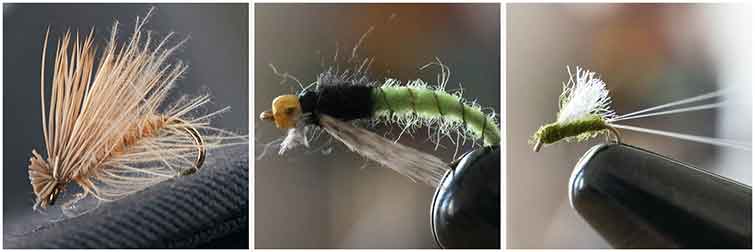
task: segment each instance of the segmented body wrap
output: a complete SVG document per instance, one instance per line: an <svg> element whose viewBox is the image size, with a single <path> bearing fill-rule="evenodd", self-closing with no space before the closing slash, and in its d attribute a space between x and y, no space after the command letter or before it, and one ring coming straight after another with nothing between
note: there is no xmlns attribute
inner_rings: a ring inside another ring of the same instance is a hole
<svg viewBox="0 0 755 252"><path fill-rule="evenodd" d="M416 116L421 119L458 123L467 130L472 137L481 139L485 146L498 144L500 140L499 128L493 116L485 114L479 107L467 102L460 97L446 92L442 90L419 86L388 86L375 87L372 91L372 98L374 102L373 112L375 117Z"/></svg>

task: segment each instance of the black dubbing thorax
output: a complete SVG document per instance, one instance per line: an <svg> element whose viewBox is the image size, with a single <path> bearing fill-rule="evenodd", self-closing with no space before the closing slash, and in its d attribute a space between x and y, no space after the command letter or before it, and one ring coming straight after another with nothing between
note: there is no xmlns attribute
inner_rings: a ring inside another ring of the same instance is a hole
<svg viewBox="0 0 755 252"><path fill-rule="evenodd" d="M310 113L315 117L312 123L316 123L316 116L320 114L326 114L332 117L345 121L367 118L371 117L374 109L374 102L371 94L374 87L369 86L343 85L335 86L323 86L318 88L317 91L309 91L300 95L299 99L303 113Z"/></svg>

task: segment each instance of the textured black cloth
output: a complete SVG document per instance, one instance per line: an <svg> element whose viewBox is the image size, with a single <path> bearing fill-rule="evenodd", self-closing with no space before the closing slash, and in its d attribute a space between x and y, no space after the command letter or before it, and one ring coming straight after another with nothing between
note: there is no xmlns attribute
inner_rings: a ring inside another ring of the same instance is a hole
<svg viewBox="0 0 755 252"><path fill-rule="evenodd" d="M214 153L208 153L208 158L219 158L207 164L194 175L174 179L161 183L117 201L105 203L88 213L77 217L35 227L30 227L25 231L4 230L4 248L234 248L243 249L248 247L248 147L241 146Z"/></svg>

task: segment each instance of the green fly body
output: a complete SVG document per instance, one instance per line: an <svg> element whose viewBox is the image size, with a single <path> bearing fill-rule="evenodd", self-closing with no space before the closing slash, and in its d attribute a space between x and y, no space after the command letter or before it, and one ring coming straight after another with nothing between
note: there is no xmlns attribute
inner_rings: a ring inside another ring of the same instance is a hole
<svg viewBox="0 0 755 252"><path fill-rule="evenodd" d="M608 94L605 84L601 79L596 77L594 72L577 67L574 75L568 67L570 78L568 82L564 84L563 91L560 97L559 107L559 111L555 122L540 127L535 133L531 140L535 145L534 150L537 151L545 144L552 144L561 140L572 141L583 141L604 133L610 131L617 132L607 122L616 115L610 107L611 99Z"/></svg>

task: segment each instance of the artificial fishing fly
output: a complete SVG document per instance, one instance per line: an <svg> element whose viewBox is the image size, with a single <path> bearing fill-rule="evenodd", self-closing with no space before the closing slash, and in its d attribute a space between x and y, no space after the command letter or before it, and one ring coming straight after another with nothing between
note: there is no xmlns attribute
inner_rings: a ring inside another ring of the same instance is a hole
<svg viewBox="0 0 755 252"><path fill-rule="evenodd" d="M477 105L462 98L460 93L451 94L444 90L449 74L448 67L438 62L442 70L438 86L433 88L420 79L414 80L405 85L394 79L388 79L382 83L369 81L361 67L356 71L339 73L330 69L319 75L314 88L305 88L297 95L290 94L279 96L272 101L272 110L260 113L260 119L273 122L278 128L288 129L288 134L281 144L280 154L297 145L309 145L306 136L307 128L313 126L322 128L332 136L346 145L353 151L395 170L413 180L436 186L449 166L438 158L388 140L369 131L358 128L347 122L357 120L373 120L379 122L398 123L406 131L419 125L424 125L437 129L439 135L448 133L455 130L461 136L478 140L484 146L497 145L500 140L499 130L495 117L491 114L487 114Z"/></svg>
<svg viewBox="0 0 755 252"><path fill-rule="evenodd" d="M92 195L99 201L115 200L155 184L175 177L194 173L203 166L208 152L219 147L244 143L245 137L210 126L208 119L228 109L227 107L215 112L197 115L197 110L211 101L207 95L191 98L183 97L174 104L166 108L165 100L176 81L188 68L183 62L169 63L168 59L184 41L168 48L172 32L155 45L151 33L142 31L154 8L141 21L137 16L136 27L127 44L119 45L116 41L118 22L113 25L112 32L95 70L96 53L93 29L83 41L67 32L57 44L48 113L45 98L45 61L49 29L45 37L42 57L41 80L42 122L47 158L33 149L29 167L29 176L36 198L34 208L46 208L54 204L59 194L73 181L84 190L74 201ZM67 202L64 206L69 206L76 202Z"/></svg>
<svg viewBox="0 0 755 252"><path fill-rule="evenodd" d="M726 140L668 132L618 124L617 122L626 120L693 111L709 109L720 107L722 103L707 104L667 110L663 109L705 100L720 96L725 92L717 91L689 98L618 116L610 107L611 100L605 82L596 76L596 73L579 67L576 68L576 73L572 74L571 70L567 67L570 77L569 81L563 85L563 91L559 98L559 111L555 122L540 127L533 136L531 141L534 145L533 151L538 152L544 144L553 144L561 140L581 142L608 132L612 132L616 142L622 142L617 129L622 129L677 138L691 141L749 150L749 144L731 140Z"/></svg>
<svg viewBox="0 0 755 252"><path fill-rule="evenodd" d="M618 132L605 122L616 115L610 107L611 99L603 81L595 77L595 73L578 67L575 75L572 75L571 70L567 67L570 77L569 81L563 85L563 91L559 98L559 111L555 122L547 125L542 126L538 129L533 137L535 143L534 150L535 152L539 151L543 144L552 144L563 139L570 141L583 141L609 131L613 131L618 141L619 137Z"/></svg>

